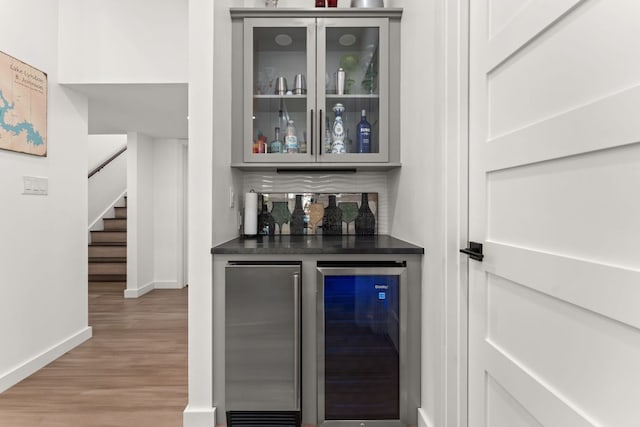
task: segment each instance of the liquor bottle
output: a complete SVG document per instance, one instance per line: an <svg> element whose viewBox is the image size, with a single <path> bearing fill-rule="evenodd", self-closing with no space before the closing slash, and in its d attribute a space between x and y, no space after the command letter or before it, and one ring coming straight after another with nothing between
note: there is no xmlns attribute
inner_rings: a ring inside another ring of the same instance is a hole
<svg viewBox="0 0 640 427"><path fill-rule="evenodd" d="M357 153L371 153L371 126L366 119L366 111L363 109L361 113L361 120L357 126Z"/></svg>
<svg viewBox="0 0 640 427"><path fill-rule="evenodd" d="M284 142L284 152L289 153L298 153L299 148L297 139L296 132L293 120L289 120L287 126L285 133Z"/></svg>
<svg viewBox="0 0 640 427"><path fill-rule="evenodd" d="M304 234L305 226L305 213L302 207L302 195L295 195L295 206L293 211L291 215L290 230L290 234L295 235L300 235Z"/></svg>
<svg viewBox="0 0 640 427"><path fill-rule="evenodd" d="M253 153L266 153L267 150L266 137L260 130L258 133L258 139L253 143L252 152Z"/></svg>
<svg viewBox="0 0 640 427"><path fill-rule="evenodd" d="M324 209L324 213L322 223L322 235L342 235L342 211L336 204L336 195L329 195L329 203L328 207Z"/></svg>
<svg viewBox="0 0 640 427"><path fill-rule="evenodd" d="M332 139L332 129L331 127L329 118L327 116L325 126L325 131L324 152L326 153L331 153Z"/></svg>
<svg viewBox="0 0 640 427"><path fill-rule="evenodd" d="M335 154L342 153L346 152L344 141L345 137L344 125L342 119L342 114L345 110L344 106L338 102L333 108L335 115L335 120L332 129L332 142L331 153Z"/></svg>
<svg viewBox="0 0 640 427"><path fill-rule="evenodd" d="M359 209L358 214L355 220L355 227L356 235L375 235L375 217L369 206L368 201L368 193L362 193L361 200L361 204Z"/></svg>
<svg viewBox="0 0 640 427"><path fill-rule="evenodd" d="M280 129L279 127L275 127L275 138L270 144L270 153L281 153L282 151L282 143L280 139Z"/></svg>
<svg viewBox="0 0 640 427"><path fill-rule="evenodd" d="M258 221L258 233L262 235L275 235L275 221L273 217L267 208L267 204L263 202L262 205L262 210L259 216Z"/></svg>

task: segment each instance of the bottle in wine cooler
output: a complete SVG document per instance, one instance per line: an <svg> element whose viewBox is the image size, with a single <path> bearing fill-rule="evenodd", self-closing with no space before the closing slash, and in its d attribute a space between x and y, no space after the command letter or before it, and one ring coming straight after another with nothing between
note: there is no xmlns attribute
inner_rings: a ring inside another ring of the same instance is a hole
<svg viewBox="0 0 640 427"><path fill-rule="evenodd" d="M363 109L361 113L361 121L358 123L356 132L357 134L357 153L371 153L371 126L366 119L366 111Z"/></svg>

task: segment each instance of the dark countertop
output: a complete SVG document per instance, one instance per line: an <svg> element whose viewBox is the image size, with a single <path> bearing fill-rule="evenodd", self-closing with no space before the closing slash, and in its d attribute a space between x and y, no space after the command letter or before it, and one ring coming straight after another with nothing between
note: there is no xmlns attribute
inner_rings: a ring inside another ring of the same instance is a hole
<svg viewBox="0 0 640 427"><path fill-rule="evenodd" d="M423 254L425 249L388 235L360 236L353 235L341 236L303 235L283 235L281 236L259 236L255 238L243 238L239 237L219 245L211 249L211 254L261 254L265 255L276 254L298 254L302 255L309 254Z"/></svg>

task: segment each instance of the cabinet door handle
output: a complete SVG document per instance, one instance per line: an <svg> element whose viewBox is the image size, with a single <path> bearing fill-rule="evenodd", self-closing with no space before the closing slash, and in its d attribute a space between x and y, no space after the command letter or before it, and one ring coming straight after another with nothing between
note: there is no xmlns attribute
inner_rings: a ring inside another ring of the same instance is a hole
<svg viewBox="0 0 640 427"><path fill-rule="evenodd" d="M311 133L310 131L311 138L310 145L311 155L315 154L314 153L314 111L315 110L311 109L310 116L310 123Z"/></svg>
<svg viewBox="0 0 640 427"><path fill-rule="evenodd" d="M294 320L293 325L293 336L294 350L293 355L294 359L293 374L293 379L295 391L294 393L295 397L295 407L300 409L300 355L299 351L300 341L300 333L299 329L300 317L300 298L299 294L300 290L300 275L296 273L293 276Z"/></svg>
<svg viewBox="0 0 640 427"><path fill-rule="evenodd" d="M320 131L319 134L319 144L318 155L322 155L322 134L323 122L322 117L323 113L321 108L319 111L319 125L318 127Z"/></svg>

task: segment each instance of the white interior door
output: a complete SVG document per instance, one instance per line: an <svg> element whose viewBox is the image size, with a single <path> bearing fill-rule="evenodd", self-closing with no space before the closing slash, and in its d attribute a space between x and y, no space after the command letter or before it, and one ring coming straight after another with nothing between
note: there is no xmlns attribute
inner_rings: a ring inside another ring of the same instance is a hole
<svg viewBox="0 0 640 427"><path fill-rule="evenodd" d="M469 426L513 427L526 426L640 426L640 2L633 0L471 0L470 19L470 240L484 243L484 262L469 260Z"/></svg>

